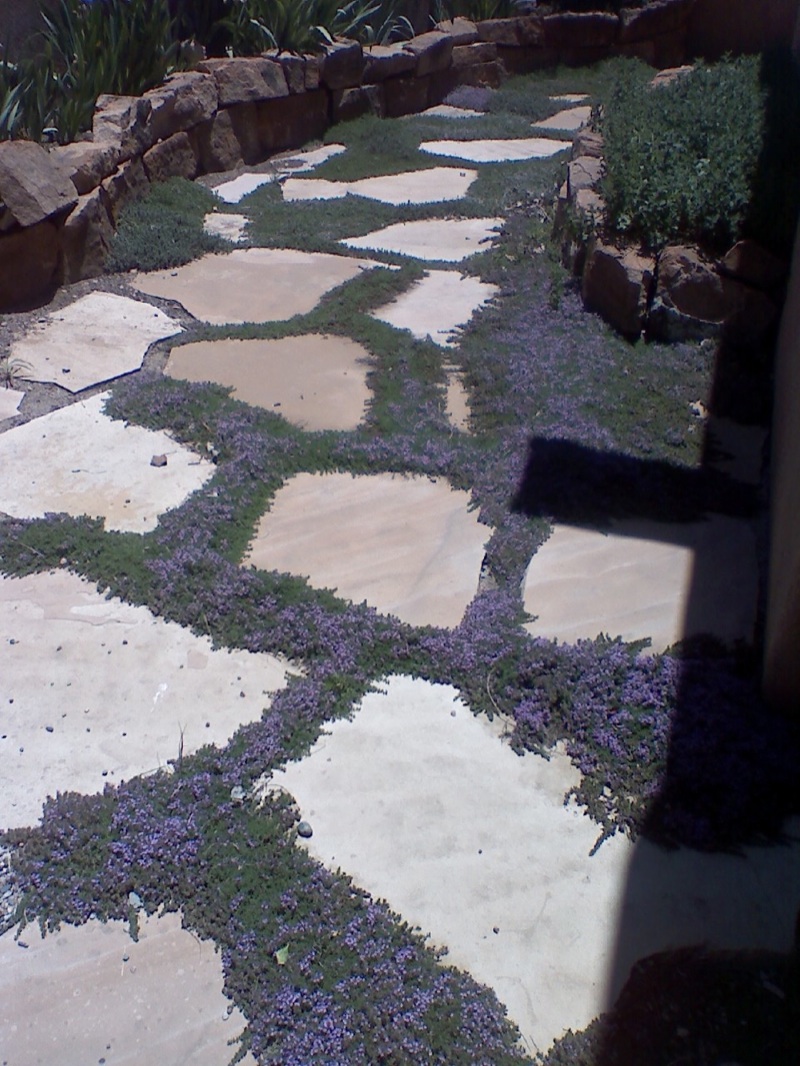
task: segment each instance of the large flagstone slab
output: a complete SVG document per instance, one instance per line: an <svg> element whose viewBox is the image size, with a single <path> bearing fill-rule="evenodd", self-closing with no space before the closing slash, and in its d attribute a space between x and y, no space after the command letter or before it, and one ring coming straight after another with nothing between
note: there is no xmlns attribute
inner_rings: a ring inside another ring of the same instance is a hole
<svg viewBox="0 0 800 1066"><path fill-rule="evenodd" d="M492 299L499 291L497 286L483 282L478 278L453 271L433 270L425 273L422 279L395 300L371 313L374 317L399 329L406 329L419 339L429 338L442 347L455 347L459 341L454 335L458 328L468 323L474 312Z"/></svg>
<svg viewBox="0 0 800 1066"><path fill-rule="evenodd" d="M453 687L391 676L382 692L368 693L351 720L332 723L307 757L272 778L294 796L314 835L300 843L329 868L341 870L431 936L433 945L448 947L446 962L468 970L477 980L492 987L520 1028L530 1051L545 1050L566 1028L583 1029L618 993L633 962L665 948L705 942L721 947L760 947L784 951L791 942L796 899L784 887L797 881L799 847L746 849L744 857L664 850L616 835L589 856L600 830L574 803L564 807L563 795L579 778L566 756L555 751L549 761L534 755L517 756L500 737L503 723L473 716ZM622 912L626 934L621 942L617 922Z"/></svg>
<svg viewBox="0 0 800 1066"><path fill-rule="evenodd" d="M227 203L234 204L238 203L245 197L263 185L282 179L288 174L308 172L327 160L345 151L345 145L333 144L304 152L294 153L271 160L270 169L258 172L246 172L213 188L214 193Z"/></svg>
<svg viewBox="0 0 800 1066"><path fill-rule="evenodd" d="M245 241L245 231L249 221L248 217L240 214L216 212L207 213L204 219L204 231L213 236L218 236L235 244Z"/></svg>
<svg viewBox="0 0 800 1066"><path fill-rule="evenodd" d="M284 200L291 201L317 199L336 199L352 194L394 205L430 203L462 199L477 176L477 171L448 167L435 167L429 169L386 175L347 182L327 181L323 179L311 179L289 178L282 186Z"/></svg>
<svg viewBox="0 0 800 1066"><path fill-rule="evenodd" d="M43 937L37 924L26 927L19 938L26 946L21 949L12 930L0 938L0 1059L10 1064L54 1064L76 1066L99 1063L129 1066L156 1063L162 1066L227 1066L247 1020L224 995L221 958L213 943L181 928L181 915L148 916L140 914L138 941L131 939L126 922L91 920L81 927L67 925ZM247 1066L256 1066L249 1052L242 1061Z"/></svg>
<svg viewBox="0 0 800 1066"><path fill-rule="evenodd" d="M331 335L304 335L272 340L226 340L193 343L173 349L165 369L168 376L191 381L212 381L233 389L233 395L244 402L270 410L309 430L354 430L362 419L370 393L366 381L366 370L371 357L367 350L349 338Z"/></svg>
<svg viewBox="0 0 800 1066"><path fill-rule="evenodd" d="M148 609L105 598L93 585L66 570L17 578L0 577L0 673L3 699L0 703L0 829L30 825L39 821L44 800L58 791L101 792L103 787L163 767L181 751L187 756L205 744L224 745L240 725L259 719L273 692L285 686L287 665L270 655L212 649L211 640L153 615Z"/></svg>
<svg viewBox="0 0 800 1066"><path fill-rule="evenodd" d="M524 608L538 618L525 625L530 634L570 642L603 634L628 640L651 638L651 650L658 653L682 638L707 633L729 643L753 638L757 592L756 537L748 522L717 516L705 522L682 524L630 521L615 523L610 533L558 524L549 540L533 555L524 585Z"/></svg>
<svg viewBox="0 0 800 1066"><path fill-rule="evenodd" d="M358 258L286 249L259 248L237 249L227 254L210 254L179 268L136 275L132 283L141 292L177 301L197 319L213 324L237 324L248 322L282 321L311 311L326 293L368 269L381 265Z"/></svg>
<svg viewBox="0 0 800 1066"><path fill-rule="evenodd" d="M12 345L11 359L18 359L23 367L19 376L32 381L55 383L73 393L131 372L140 367L147 350L153 342L182 332L181 325L151 304L111 293L93 292L50 314L24 337Z"/></svg>
<svg viewBox="0 0 800 1066"><path fill-rule="evenodd" d="M454 140L439 140L422 142L419 147L421 151L431 154L467 160L478 163L523 161L533 159L544 159L571 148L571 143L547 138L521 138L519 139L484 139L464 141Z"/></svg>
<svg viewBox="0 0 800 1066"><path fill-rule="evenodd" d="M591 118L591 106L586 105L582 106L572 107L564 109L545 119L531 124L538 129L575 132L586 124Z"/></svg>
<svg viewBox="0 0 800 1066"><path fill-rule="evenodd" d="M393 614L412 625L456 626L475 593L489 530L478 523L475 512L468 511L469 495L453 489L443 479L385 474L355 477L343 473L321 474L300 473L278 491L268 512L264 513L244 562L260 568L307 576L314 587L329 588L357 603L365 600L380 611Z"/></svg>
<svg viewBox="0 0 800 1066"><path fill-rule="evenodd" d="M53 512L104 518L108 530L144 533L156 528L159 515L180 505L193 492L201 488L214 474L214 465L164 433L113 420L102 412L107 392L64 407L0 434L0 510L19 518L35 518ZM150 464L154 456L166 456L166 464L158 466Z"/></svg>
<svg viewBox="0 0 800 1066"><path fill-rule="evenodd" d="M25 392L8 387L0 387L0 422L14 417L17 413L21 402L25 395Z"/></svg>
<svg viewBox="0 0 800 1066"><path fill-rule="evenodd" d="M496 231L504 219L495 217L479 219L438 219L396 223L363 236L340 241L351 248L376 250L410 256L429 261L459 262L478 252L485 251L496 238Z"/></svg>

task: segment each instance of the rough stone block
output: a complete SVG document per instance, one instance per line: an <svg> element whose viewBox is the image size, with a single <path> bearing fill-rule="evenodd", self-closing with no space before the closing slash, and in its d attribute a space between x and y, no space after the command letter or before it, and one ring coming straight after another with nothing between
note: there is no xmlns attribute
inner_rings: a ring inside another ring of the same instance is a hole
<svg viewBox="0 0 800 1066"><path fill-rule="evenodd" d="M143 157L143 164L150 183L165 181L173 177L181 177L191 180L197 175L197 158L191 140L184 130L155 145Z"/></svg>
<svg viewBox="0 0 800 1066"><path fill-rule="evenodd" d="M570 49L586 49L608 47L617 40L620 29L620 21L618 15L602 12L564 12L543 17L544 44L551 47Z"/></svg>
<svg viewBox="0 0 800 1066"><path fill-rule="evenodd" d="M500 19L481 20L476 23L479 39L510 47L527 47L539 45L543 40L543 21L541 15L531 15Z"/></svg>
<svg viewBox="0 0 800 1066"><path fill-rule="evenodd" d="M320 75L320 81L330 89L338 89L357 86L361 84L364 65L364 59L361 44L352 41L336 40L326 51L321 60Z"/></svg>
<svg viewBox="0 0 800 1066"><path fill-rule="evenodd" d="M568 165L568 171L567 182L569 199L573 199L578 190L593 188L599 181L603 172L603 164L602 159L595 156L579 156L571 161Z"/></svg>
<svg viewBox="0 0 800 1066"><path fill-rule="evenodd" d="M328 94L321 89L316 91L290 96L282 100L265 101L257 106L257 135L262 158L272 152L301 146L310 140L321 137L329 126Z"/></svg>
<svg viewBox="0 0 800 1066"><path fill-rule="evenodd" d="M192 130L190 135L195 149L199 173L212 173L232 169L243 161L242 147L234 131L231 110L221 110L214 118Z"/></svg>
<svg viewBox="0 0 800 1066"><path fill-rule="evenodd" d="M450 35L433 30L415 37L404 43L404 49L416 57L416 76L420 78L449 68L453 47L453 41Z"/></svg>
<svg viewBox="0 0 800 1066"><path fill-rule="evenodd" d="M536 46L507 46L498 44L498 58L509 74L521 74L556 66L559 61L559 51L555 48Z"/></svg>
<svg viewBox="0 0 800 1066"><path fill-rule="evenodd" d="M259 105L250 103L235 105L218 113L218 120L223 115L229 115L230 129L239 147L239 153L243 162L249 165L262 161L266 153L262 146L259 127L260 123L259 116L260 109L267 107L266 103ZM221 137L228 139L226 130L220 125L219 132Z"/></svg>
<svg viewBox="0 0 800 1066"><path fill-rule="evenodd" d="M105 193L99 187L80 197L77 205L67 218L62 231L63 265L64 282L69 283L101 275L105 267L105 260L113 238L114 228L108 210Z"/></svg>
<svg viewBox="0 0 800 1066"><path fill-rule="evenodd" d="M454 47L468 45L479 41L479 35L476 23L460 15L451 20L445 20L436 24L435 29L440 32L448 34L453 40Z"/></svg>
<svg viewBox="0 0 800 1066"><path fill-rule="evenodd" d="M369 84L382 82L391 77L396 77L414 70L416 66L416 57L404 48L402 42L391 45L374 45L364 50L364 63L363 82Z"/></svg>
<svg viewBox="0 0 800 1066"><path fill-rule="evenodd" d="M267 100L289 96L289 89L283 67L280 63L268 57L262 57L240 57L228 59L212 59L203 61L197 66L200 71L213 75L216 81L219 97L220 108L245 103L257 103Z"/></svg>
<svg viewBox="0 0 800 1066"><path fill-rule="evenodd" d="M485 63L496 62L498 58L497 45L492 42L479 42L472 44L454 46L451 59L452 67L457 70Z"/></svg>
<svg viewBox="0 0 800 1066"><path fill-rule="evenodd" d="M719 264L719 269L725 274L745 283L767 291L773 289L785 281L788 271L788 264L752 239L743 239L735 244L723 257Z"/></svg>
<svg viewBox="0 0 800 1066"><path fill-rule="evenodd" d="M304 55L304 87L306 91L312 91L320 88L320 78L321 64L320 57L316 55Z"/></svg>
<svg viewBox="0 0 800 1066"><path fill-rule="evenodd" d="M292 94L305 91L305 63L302 56L289 53L278 53L274 49L264 54L280 65L284 73L289 92Z"/></svg>
<svg viewBox="0 0 800 1066"><path fill-rule="evenodd" d="M57 282L59 262L59 235L57 226L49 220L44 220L24 229L17 229L0 237L0 310L5 311L27 305L48 294Z"/></svg>
<svg viewBox="0 0 800 1066"><path fill-rule="evenodd" d="M152 108L149 120L153 141L165 139L175 133L189 129L213 118L218 106L218 93L216 81L212 75L195 71L187 71L168 76L164 84L144 94L144 98L150 102Z"/></svg>
<svg viewBox="0 0 800 1066"><path fill-rule="evenodd" d="M430 79L410 75L390 79L384 83L386 106L386 115L390 117L396 117L407 114L417 113L424 110L429 106L430 84Z"/></svg>
<svg viewBox="0 0 800 1066"><path fill-rule="evenodd" d="M97 187L103 179L113 173L119 162L119 152L116 143L96 143L89 141L79 141L52 148L50 154L55 157L60 166L68 173L79 195L84 195Z"/></svg>
<svg viewBox="0 0 800 1066"><path fill-rule="evenodd" d="M118 144L120 161L124 162L136 155L140 155L152 146L154 138L149 122L153 104L145 97L117 96L106 94L99 96L96 104L92 129L94 142L98 144Z"/></svg>
<svg viewBox="0 0 800 1066"><path fill-rule="evenodd" d="M650 39L686 26L695 0L657 0L642 8L623 8L620 12L620 31L619 40L622 44Z"/></svg>
<svg viewBox="0 0 800 1066"><path fill-rule="evenodd" d="M382 117L385 112L385 105L383 85L364 85L357 87L333 91L332 97L334 122L340 122L349 121L362 115L370 113Z"/></svg>
<svg viewBox="0 0 800 1066"><path fill-rule="evenodd" d="M148 179L141 158L137 157L122 163L114 174L105 179L101 184L100 188L105 192L111 216L116 223L121 211L127 203L142 195L148 187Z"/></svg>
<svg viewBox="0 0 800 1066"><path fill-rule="evenodd" d="M0 144L0 198L15 222L24 227L30 227L48 218L62 214L77 203L77 192L65 168L61 167L56 156L52 156L39 144L28 141L8 141Z"/></svg>
<svg viewBox="0 0 800 1066"><path fill-rule="evenodd" d="M590 246L587 252L583 276L582 294L584 304L587 309L598 313L615 328L625 335L634 338L639 336L644 328L648 302L655 274L655 258L640 254L630 247L621 248L595 241Z"/></svg>
<svg viewBox="0 0 800 1066"><path fill-rule="evenodd" d="M603 137L601 133L588 129L584 128L579 130L573 140L572 156L574 160L580 157L593 157L597 159L602 159L603 153Z"/></svg>

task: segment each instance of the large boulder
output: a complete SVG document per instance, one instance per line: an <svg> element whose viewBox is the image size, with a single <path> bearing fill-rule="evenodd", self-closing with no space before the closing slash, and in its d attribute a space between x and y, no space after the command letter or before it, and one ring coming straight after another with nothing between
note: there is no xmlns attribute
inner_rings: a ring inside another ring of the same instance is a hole
<svg viewBox="0 0 800 1066"><path fill-rule="evenodd" d="M56 146L50 150L50 154L68 174L79 195L84 195L98 187L102 180L114 172L120 160L118 146L113 142L76 141L62 146Z"/></svg>
<svg viewBox="0 0 800 1066"><path fill-rule="evenodd" d="M773 290L785 281L789 268L785 261L776 256L752 239L743 239L735 244L721 259L719 266L721 272L740 281L766 291Z"/></svg>
<svg viewBox="0 0 800 1066"><path fill-rule="evenodd" d="M483 20L476 23L478 36L481 41L493 42L497 45L512 47L535 47L542 43L544 34L542 17L536 14L502 19L493 19Z"/></svg>
<svg viewBox="0 0 800 1066"><path fill-rule="evenodd" d="M448 34L433 30L415 37L404 43L404 49L416 58L415 72L417 77L423 77L449 68L453 47L453 38Z"/></svg>
<svg viewBox="0 0 800 1066"><path fill-rule="evenodd" d="M349 121L365 114L372 114L382 117L385 112L385 103L383 85L365 85L333 91L332 96L333 122L342 122Z"/></svg>
<svg viewBox="0 0 800 1066"><path fill-rule="evenodd" d="M0 237L0 311L7 311L28 305L49 294L50 290L57 284L60 254L59 229L49 218L24 229L17 229Z"/></svg>
<svg viewBox="0 0 800 1066"><path fill-rule="evenodd" d="M389 78L399 76L414 70L417 62L416 57L404 48L402 42L390 45L373 45L364 50L364 59L363 82L369 84L382 82Z"/></svg>
<svg viewBox="0 0 800 1066"><path fill-rule="evenodd" d="M568 165L567 183L568 197L571 201L580 189L593 189L599 182L603 173L603 159L596 156L587 155L574 158Z"/></svg>
<svg viewBox="0 0 800 1066"><path fill-rule="evenodd" d="M62 231L63 265L64 282L73 283L86 278L96 277L103 273L107 254L113 240L114 228L109 214L106 196L100 187L80 197L77 205L67 218Z"/></svg>
<svg viewBox="0 0 800 1066"><path fill-rule="evenodd" d="M143 95L151 104L150 124L154 141L165 139L178 132L190 129L212 118L216 112L218 104L217 82L211 74L193 71L168 75L163 85L149 91Z"/></svg>
<svg viewBox="0 0 800 1066"><path fill-rule="evenodd" d="M330 89L339 89L357 86L361 84L364 67L364 58L361 45L357 42L346 40L335 40L326 50L321 60L320 73L320 81Z"/></svg>
<svg viewBox="0 0 800 1066"><path fill-rule="evenodd" d="M234 129L233 112L230 108L218 112L212 119L193 129L190 134L198 162L198 172L203 173L212 173L233 169L243 161L242 145Z"/></svg>
<svg viewBox="0 0 800 1066"><path fill-rule="evenodd" d="M598 240L591 242L587 251L583 275L582 295L584 304L587 309L598 313L618 331L634 340L640 336L645 326L648 304L655 275L655 258L627 246L618 247Z"/></svg>
<svg viewBox="0 0 800 1066"><path fill-rule="evenodd" d="M153 145L154 135L150 123L152 108L152 102L145 97L119 96L104 94L98 98L93 116L92 139L97 144L110 145L118 148L118 157L121 163L141 154Z"/></svg>
<svg viewBox="0 0 800 1066"><path fill-rule="evenodd" d="M386 113L390 117L396 117L408 114L417 113L424 110L429 106L430 92L430 79L416 77L412 75L388 79L384 84Z"/></svg>
<svg viewBox="0 0 800 1066"><path fill-rule="evenodd" d="M472 21L462 16L458 16L451 20L445 20L436 24L435 29L449 35L453 41L454 47L472 44L480 40L476 24Z"/></svg>
<svg viewBox="0 0 800 1066"><path fill-rule="evenodd" d="M162 182L174 177L181 177L191 180L197 175L198 170L196 153L187 132L181 131L153 146L142 158L147 177L151 183Z"/></svg>
<svg viewBox="0 0 800 1066"><path fill-rule="evenodd" d="M222 59L211 59L202 61L198 66L198 70L213 75L217 85L219 106L224 107L245 103L258 103L263 101L289 96L289 89L283 66L271 58L263 56Z"/></svg>
<svg viewBox="0 0 800 1066"><path fill-rule="evenodd" d="M115 222L125 205L144 194L149 185L142 159L137 157L124 162L114 173L103 181L100 187L105 193L111 216Z"/></svg>
<svg viewBox="0 0 800 1066"><path fill-rule="evenodd" d="M26 141L9 141L0 144L0 199L14 222L23 227L30 227L46 219L63 214L75 205L78 196L77 191L65 168L39 144Z"/></svg>

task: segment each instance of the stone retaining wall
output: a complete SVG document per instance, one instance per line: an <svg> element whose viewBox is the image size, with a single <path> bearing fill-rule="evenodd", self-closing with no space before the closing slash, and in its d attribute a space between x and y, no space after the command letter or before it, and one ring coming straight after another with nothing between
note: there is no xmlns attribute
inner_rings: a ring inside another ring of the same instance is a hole
<svg viewBox="0 0 800 1066"><path fill-rule="evenodd" d="M357 42L338 41L321 56L265 55L257 58L211 59L200 62L194 71L174 74L164 84L139 98L103 96L97 102L91 139L47 149L29 142L0 142L0 311L37 302L59 285L99 275L122 206L153 182L216 172L262 161L272 154L322 136L331 124L368 112L393 117L422 110L437 103L458 85L497 86L508 72L530 71L559 63L582 65L612 55L634 55L658 67L672 66L684 59L688 22L695 0L659 0L645 9L623 9L620 13L534 14L475 23L459 18L400 44L363 49Z"/></svg>
<svg viewBox="0 0 800 1066"><path fill-rule="evenodd" d="M726 53L738 54L755 53L791 42L796 18L800 9L800 0L696 0L688 28L688 54L690 58L701 57L711 61L718 59Z"/></svg>

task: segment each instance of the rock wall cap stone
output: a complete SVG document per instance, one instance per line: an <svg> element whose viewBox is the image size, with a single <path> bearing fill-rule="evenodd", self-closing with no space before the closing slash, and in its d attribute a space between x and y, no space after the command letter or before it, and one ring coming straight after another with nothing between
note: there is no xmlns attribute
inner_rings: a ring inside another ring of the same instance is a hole
<svg viewBox="0 0 800 1066"><path fill-rule="evenodd" d="M0 198L17 223L23 227L27 227L70 209L77 203L77 191L67 172L40 144L27 141L11 141L0 145Z"/></svg>

